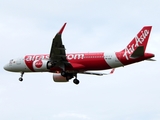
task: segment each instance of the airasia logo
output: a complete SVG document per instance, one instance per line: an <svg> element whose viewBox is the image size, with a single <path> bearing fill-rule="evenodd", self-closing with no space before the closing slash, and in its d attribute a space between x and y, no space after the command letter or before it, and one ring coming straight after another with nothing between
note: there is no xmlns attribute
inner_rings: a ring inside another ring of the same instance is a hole
<svg viewBox="0 0 160 120"><path fill-rule="evenodd" d="M40 61L36 61L35 63L35 67L40 68L41 68L43 64L41 60Z"/></svg>
<svg viewBox="0 0 160 120"><path fill-rule="evenodd" d="M129 57L128 56L132 54L134 52L135 48L136 48L141 45L142 45L145 40L145 39L149 34L150 31L149 30L145 30L140 32L142 33L139 38L137 35L134 39L136 41L132 44L127 46L125 49L123 56L124 58L125 56L126 60L129 60Z"/></svg>

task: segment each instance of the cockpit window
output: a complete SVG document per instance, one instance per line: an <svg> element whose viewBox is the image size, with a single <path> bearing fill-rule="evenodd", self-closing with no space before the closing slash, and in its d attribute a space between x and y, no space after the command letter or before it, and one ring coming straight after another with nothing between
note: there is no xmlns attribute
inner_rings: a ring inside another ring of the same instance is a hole
<svg viewBox="0 0 160 120"><path fill-rule="evenodd" d="M15 62L12 58L9 62L9 64L15 63Z"/></svg>
<svg viewBox="0 0 160 120"><path fill-rule="evenodd" d="M12 58L9 63L10 63L14 60Z"/></svg>

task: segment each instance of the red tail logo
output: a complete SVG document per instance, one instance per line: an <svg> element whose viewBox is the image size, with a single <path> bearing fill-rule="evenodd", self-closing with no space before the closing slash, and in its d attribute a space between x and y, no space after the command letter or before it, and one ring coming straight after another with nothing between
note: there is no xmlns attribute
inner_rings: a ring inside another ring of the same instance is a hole
<svg viewBox="0 0 160 120"><path fill-rule="evenodd" d="M130 56L138 46L143 46L144 47L144 51L145 51L148 41L152 26L146 26L144 27L143 27L141 31L137 34L137 36L133 38L133 39L127 46L124 50L122 50L123 54L123 58L124 56L128 61Z"/></svg>

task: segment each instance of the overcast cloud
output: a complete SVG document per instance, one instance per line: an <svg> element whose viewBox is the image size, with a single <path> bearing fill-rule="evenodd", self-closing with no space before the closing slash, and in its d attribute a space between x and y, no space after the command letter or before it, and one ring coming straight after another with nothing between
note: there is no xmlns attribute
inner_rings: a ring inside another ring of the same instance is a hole
<svg viewBox="0 0 160 120"><path fill-rule="evenodd" d="M142 1L136 0L132 1L124 0L93 0L75 0L60 0L56 1L50 0L45 1L37 0L32 1L30 0L6 0L4 1L0 0L0 46L1 50L0 55L1 56L0 63L0 119L3 120L72 120L140 120L160 120L160 87L159 61L160 57L159 53L160 37L160 0L154 0ZM148 25L153 26L147 48L147 52L155 53L157 62L150 62L146 61L121 68L117 68L113 75L98 77L99 76L81 75L77 75L81 83L77 86L71 81L68 83L57 83L53 82L51 73L38 73L24 74L24 82L17 81L21 74L3 71L3 66L12 58L22 57L27 54L38 54L49 53L52 39L66 21L67 25L62 36L67 52L98 52L102 51L106 52L119 51L125 47L143 26Z"/></svg>

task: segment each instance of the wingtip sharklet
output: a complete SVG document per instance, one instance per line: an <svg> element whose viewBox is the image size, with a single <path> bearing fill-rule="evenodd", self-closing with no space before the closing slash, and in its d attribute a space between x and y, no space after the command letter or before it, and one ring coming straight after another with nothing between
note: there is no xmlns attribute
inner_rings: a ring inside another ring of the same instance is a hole
<svg viewBox="0 0 160 120"><path fill-rule="evenodd" d="M113 68L110 73L111 74L113 74L115 70L115 68Z"/></svg>
<svg viewBox="0 0 160 120"><path fill-rule="evenodd" d="M63 31L67 23L64 23L64 24L58 33L58 34L62 34Z"/></svg>
<svg viewBox="0 0 160 120"><path fill-rule="evenodd" d="M105 73L102 75L106 75L113 74L115 70L115 68L114 68L109 72L111 73Z"/></svg>

